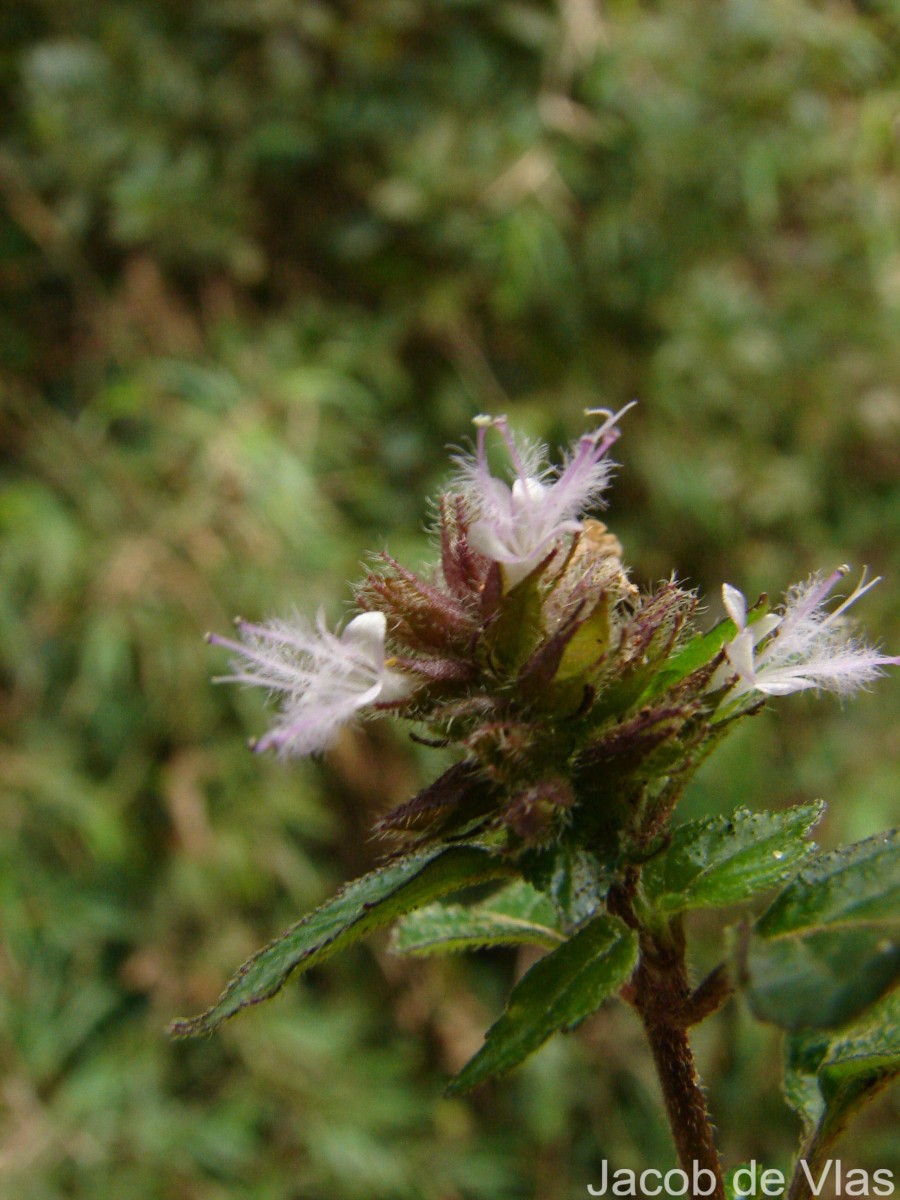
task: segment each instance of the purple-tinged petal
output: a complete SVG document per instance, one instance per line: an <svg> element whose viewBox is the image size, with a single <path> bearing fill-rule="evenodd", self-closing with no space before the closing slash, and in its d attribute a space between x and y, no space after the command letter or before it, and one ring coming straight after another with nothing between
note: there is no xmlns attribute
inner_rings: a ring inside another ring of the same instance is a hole
<svg viewBox="0 0 900 1200"><path fill-rule="evenodd" d="M475 551L492 561L503 564L507 587L524 578L557 542L581 529L581 515L601 502L612 471L604 456L618 436L617 422L627 408L616 414L603 413L607 418L602 427L581 438L560 469L555 471L548 464L546 447L521 442L512 435L505 417L477 417L478 432L475 456L457 458L462 494L470 514L469 541ZM506 445L515 476L510 486L490 474L486 451L487 429L496 428Z"/></svg>

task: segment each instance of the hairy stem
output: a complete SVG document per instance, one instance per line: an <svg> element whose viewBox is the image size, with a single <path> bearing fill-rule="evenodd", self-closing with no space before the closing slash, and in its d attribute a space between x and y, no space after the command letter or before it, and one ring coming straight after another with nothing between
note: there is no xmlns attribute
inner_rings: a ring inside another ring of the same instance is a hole
<svg viewBox="0 0 900 1200"><path fill-rule="evenodd" d="M693 1179L695 1167L709 1171L716 1184L711 1192L704 1183L703 1194L724 1200L724 1186L721 1167L706 1102L696 1069L687 1031L639 1009L652 1050L663 1093L671 1130L682 1169Z"/></svg>
<svg viewBox="0 0 900 1200"><path fill-rule="evenodd" d="M650 930L637 923L631 910L631 922L638 930L641 943L641 957L627 996L640 1016L651 1047L664 1098L666 1110L680 1165L694 1186L695 1170L710 1172L699 1176L700 1191L693 1193L723 1200L725 1195L722 1171L706 1100L696 1068L687 1030L688 1025L715 1007L705 992L716 992L719 1004L729 992L727 981L716 973L701 987L703 998L691 993L686 964L683 930L680 921L663 930Z"/></svg>

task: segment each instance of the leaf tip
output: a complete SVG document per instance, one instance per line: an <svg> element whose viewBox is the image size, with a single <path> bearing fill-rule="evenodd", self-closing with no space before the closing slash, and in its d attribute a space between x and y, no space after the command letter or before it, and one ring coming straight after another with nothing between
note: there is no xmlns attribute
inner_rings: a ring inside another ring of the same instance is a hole
<svg viewBox="0 0 900 1200"><path fill-rule="evenodd" d="M166 1029L166 1034L173 1040L183 1040L214 1031L218 1023L209 1024L209 1013L204 1013L191 1018L178 1018L169 1023Z"/></svg>

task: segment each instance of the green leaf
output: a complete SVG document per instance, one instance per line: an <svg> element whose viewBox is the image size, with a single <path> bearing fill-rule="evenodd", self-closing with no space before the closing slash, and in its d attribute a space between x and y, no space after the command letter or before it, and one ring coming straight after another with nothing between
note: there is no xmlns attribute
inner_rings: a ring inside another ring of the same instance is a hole
<svg viewBox="0 0 900 1200"><path fill-rule="evenodd" d="M587 923L568 940L533 966L512 991L505 1011L487 1033L485 1044L451 1083L447 1091L452 1094L467 1091L492 1076L510 1070L541 1046L555 1031L572 1029L593 1012L628 980L636 964L638 951L636 935L615 918L600 916Z"/></svg>
<svg viewBox="0 0 900 1200"><path fill-rule="evenodd" d="M824 808L820 801L783 811L756 814L740 809L730 818L715 818L688 823L676 828L667 848L648 862L642 873L643 895L656 909L671 913L697 908L721 906L740 902L783 881L795 865L813 849L806 835L819 819Z"/></svg>
<svg viewBox="0 0 900 1200"><path fill-rule="evenodd" d="M843 1115L859 1107L878 1091L900 1075L900 992L894 991L866 1014L867 1021L846 1032L831 1045L827 1056L819 1070L820 1085L828 1113Z"/></svg>
<svg viewBox="0 0 900 1200"><path fill-rule="evenodd" d="M604 594L591 612L580 624L568 643L562 656L555 678L555 683L561 683L583 674L596 665L603 655L608 645L610 629L609 606L609 595Z"/></svg>
<svg viewBox="0 0 900 1200"><path fill-rule="evenodd" d="M543 608L540 578L544 568L542 564L502 596L496 616L486 629L482 639L489 665L503 673L513 673L527 660L541 639L543 628Z"/></svg>
<svg viewBox="0 0 900 1200"><path fill-rule="evenodd" d="M785 1040L785 1065L782 1089L787 1103L801 1117L805 1137L814 1130L824 1111L824 1102L818 1080L818 1071L828 1052L833 1036L830 1032L819 1030L804 1030L787 1036Z"/></svg>
<svg viewBox="0 0 900 1200"><path fill-rule="evenodd" d="M568 928L573 929L583 921L594 916L602 906L613 877L612 869L602 863L596 855L579 847L560 849L550 881L550 891L556 906Z"/></svg>
<svg viewBox="0 0 900 1200"><path fill-rule="evenodd" d="M613 863L604 863L593 853L576 846L562 844L549 849L521 856L517 864L528 882L550 897L559 916L557 924L570 932L599 912L614 877L615 868Z"/></svg>
<svg viewBox="0 0 900 1200"><path fill-rule="evenodd" d="M789 1103L801 1115L808 1140L803 1152L807 1160L821 1162L853 1116L883 1089L900 1076L900 992L895 991L869 1010L863 1019L835 1036L819 1032L795 1034L787 1039L784 1091Z"/></svg>
<svg viewBox="0 0 900 1200"><path fill-rule="evenodd" d="M894 830L846 847L820 855L799 873L797 877L776 899L757 923L756 930L761 937L770 938L838 924L881 923L897 924L900 911L900 830Z"/></svg>
<svg viewBox="0 0 900 1200"><path fill-rule="evenodd" d="M434 904L407 915L396 927L393 944L394 949L401 953L421 955L503 945L533 944L553 949L565 938L557 929L557 915L555 907L547 897L523 881L516 881L486 901L471 906Z"/></svg>
<svg viewBox="0 0 900 1200"><path fill-rule="evenodd" d="M238 970L215 1005L194 1018L174 1022L169 1031L178 1038L212 1032L230 1016L277 993L294 970L309 968L370 932L448 892L509 874L512 869L484 849L472 846L454 846L397 860L347 885L335 896L252 957Z"/></svg>
<svg viewBox="0 0 900 1200"><path fill-rule="evenodd" d="M789 1030L834 1028L852 1019L876 1001L900 979L900 946L895 938L886 937L882 932L863 927L851 930L818 931L802 936L768 941L752 938L743 967L749 982L748 997L751 1008L759 1019L775 1023Z"/></svg>
<svg viewBox="0 0 900 1200"><path fill-rule="evenodd" d="M705 635L699 635L690 640L684 647L668 659L664 667L654 675L641 697L642 701L650 700L683 680L709 662L737 633L737 627L731 619L724 619Z"/></svg>
<svg viewBox="0 0 900 1200"><path fill-rule="evenodd" d="M724 645L737 635L737 627L730 618L726 618L705 634L696 636L669 658L663 668L654 675L641 698L645 702L652 699L679 683L711 661ZM767 597L763 596L747 613L747 624L752 625L769 611Z"/></svg>
<svg viewBox="0 0 900 1200"><path fill-rule="evenodd" d="M801 870L757 922L752 934L740 945L738 974L747 988L749 1003L757 1016L791 1030L832 1028L852 1020L887 993L900 977L900 920L897 913L900 894L900 833L894 831L821 856Z"/></svg>

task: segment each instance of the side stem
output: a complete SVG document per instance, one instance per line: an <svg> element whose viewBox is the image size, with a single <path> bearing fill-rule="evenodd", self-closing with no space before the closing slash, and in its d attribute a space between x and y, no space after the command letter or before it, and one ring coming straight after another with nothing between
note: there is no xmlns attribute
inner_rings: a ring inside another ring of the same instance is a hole
<svg viewBox="0 0 900 1200"><path fill-rule="evenodd" d="M820 1141L818 1129L809 1139L802 1149L796 1163L793 1177L787 1195L787 1200L810 1200L813 1194L811 1181L818 1178L828 1151L834 1140ZM804 1172L801 1166L805 1161L808 1169Z"/></svg>

